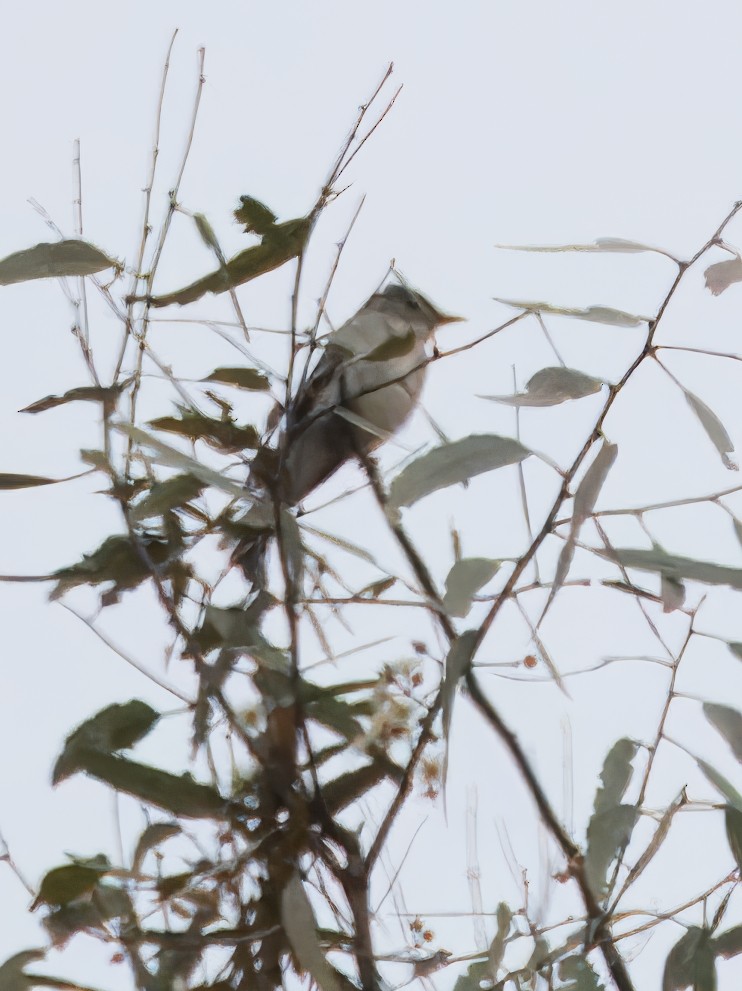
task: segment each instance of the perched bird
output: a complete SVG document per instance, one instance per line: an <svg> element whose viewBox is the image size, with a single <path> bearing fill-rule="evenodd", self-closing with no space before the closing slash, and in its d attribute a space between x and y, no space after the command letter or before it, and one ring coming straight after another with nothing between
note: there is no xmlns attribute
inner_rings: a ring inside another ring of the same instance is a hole
<svg viewBox="0 0 742 991"><path fill-rule="evenodd" d="M370 453L403 425L418 403L426 375L427 345L437 327L463 319L440 312L423 294L400 284L391 284L373 295L356 314L328 337L319 362L301 384L288 410L278 447L264 465L257 457L250 483L259 490L270 489L284 505L296 505L347 461ZM248 576L254 579L258 563L262 561L266 534L259 540L243 541L236 556ZM265 502L243 517L243 524L261 529L259 520L266 517Z"/></svg>

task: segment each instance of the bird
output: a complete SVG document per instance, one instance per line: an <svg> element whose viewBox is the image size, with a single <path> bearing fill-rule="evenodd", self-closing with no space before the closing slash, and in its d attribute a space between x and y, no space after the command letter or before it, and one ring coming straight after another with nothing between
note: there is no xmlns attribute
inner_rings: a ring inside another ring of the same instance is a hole
<svg viewBox="0 0 742 991"><path fill-rule="evenodd" d="M284 425L275 451L267 459L255 458L251 474L256 492L269 488L285 507L299 504L343 465L356 457L365 458L402 427L417 405L424 385L428 360L427 347L437 327L460 321L464 318L441 312L425 295L405 284L391 283L373 294L351 318L327 337L320 360L301 383L286 412ZM255 575L255 560L244 541L239 560L246 574ZM251 516L259 526L260 506L250 512L242 519L249 528Z"/></svg>

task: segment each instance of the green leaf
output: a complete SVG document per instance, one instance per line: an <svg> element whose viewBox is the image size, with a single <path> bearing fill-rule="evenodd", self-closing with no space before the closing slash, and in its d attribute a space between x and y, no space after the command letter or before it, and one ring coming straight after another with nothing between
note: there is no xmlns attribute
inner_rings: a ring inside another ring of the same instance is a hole
<svg viewBox="0 0 742 991"><path fill-rule="evenodd" d="M120 267L116 261L110 258L93 245L81 240L64 240L52 243L40 243L31 248L14 253L0 260L0 285L7 285L35 279L71 276L84 276L93 274L112 267Z"/></svg>
<svg viewBox="0 0 742 991"><path fill-rule="evenodd" d="M245 233L254 233L261 236L268 232L274 225L277 219L276 215L263 203L252 197L245 195L240 196L241 206L234 211L235 220L244 225Z"/></svg>
<svg viewBox="0 0 742 991"><path fill-rule="evenodd" d="M189 474L184 474L153 484L145 496L131 508L131 518L136 521L157 517L182 506L199 496L205 487L205 482Z"/></svg>
<svg viewBox="0 0 742 991"><path fill-rule="evenodd" d="M162 307L175 304L184 305L196 301L207 293L222 293L275 269L296 257L302 252L311 229L311 221L307 218L301 218L270 227L264 234L262 243L239 253L217 270L178 291L150 298L152 307Z"/></svg>
<svg viewBox="0 0 742 991"><path fill-rule="evenodd" d="M247 367L229 367L218 367L200 381L207 382L214 382L233 386L239 388L254 391L264 391L270 389L270 381L267 376L253 368Z"/></svg>
<svg viewBox="0 0 742 991"><path fill-rule="evenodd" d="M627 312L603 306L592 306L585 308L572 308L555 306L544 302L528 301L517 301L499 298L495 298L496 301L509 306L523 310L556 315L562 315L578 319L615 326L634 327L651 322L651 318L627 313Z"/></svg>
<svg viewBox="0 0 742 991"><path fill-rule="evenodd" d="M713 411L699 398L688 390L682 389L686 399L693 410L707 435L717 450L726 468L737 471L737 465L729 458L729 454L734 452L734 445L723 424Z"/></svg>
<svg viewBox="0 0 742 991"><path fill-rule="evenodd" d="M251 424L240 426L230 420L213 418L191 411L183 410L181 417L167 416L150 421L149 425L155 429L175 433L193 441L200 440L226 453L234 453L249 449L255 449L259 446L260 438L255 426Z"/></svg>
<svg viewBox="0 0 742 991"><path fill-rule="evenodd" d="M604 991L604 987L586 957L582 955L572 955L559 962L559 979L567 983L559 985L559 991Z"/></svg>
<svg viewBox="0 0 742 991"><path fill-rule="evenodd" d="M492 982L490 962L486 960L484 961L476 961L469 965L466 972L460 975L457 979L454 985L453 991L482 991L483 984Z"/></svg>
<svg viewBox="0 0 742 991"><path fill-rule="evenodd" d="M742 660L742 642L727 642L727 645L737 659Z"/></svg>
<svg viewBox="0 0 742 991"><path fill-rule="evenodd" d="M130 748L150 732L161 716L158 712L141 700L135 699L126 703L109 705L84 722L67 737L62 753L57 761L53 772L52 783L56 784L81 768L82 756L90 750L111 753Z"/></svg>
<svg viewBox="0 0 742 991"><path fill-rule="evenodd" d="M317 930L317 921L300 877L294 872L281 893L281 921L300 972L306 972L321 991L344 991L344 985L339 974L326 958L320 946Z"/></svg>
<svg viewBox="0 0 742 991"><path fill-rule="evenodd" d="M597 791L594 803L594 810L587 828L587 850L585 856L585 868L589 883L598 897L602 897L607 891L607 873L611 864L628 843L638 816L638 810L634 805L620 804L633 772L631 762L637 751L637 744L627 739L621 739L612 747L605 760L601 774L601 786Z"/></svg>
<svg viewBox="0 0 742 991"><path fill-rule="evenodd" d="M397 765L380 755L375 755L372 762L341 775L324 785L322 789L323 802L329 814L334 816L363 797L373 788L388 778L398 784L402 780L403 772Z"/></svg>
<svg viewBox="0 0 742 991"><path fill-rule="evenodd" d="M484 558L465 558L456 562L450 570L445 583L445 594L443 600L443 604L448 614L452 616L462 618L466 616L470 609L474 595L491 580L500 567L501 561Z"/></svg>
<svg viewBox="0 0 742 991"><path fill-rule="evenodd" d="M691 926L670 952L667 958L664 971L662 991L683 991L687 988L691 988L695 991L715 991L717 986L716 977L714 947L709 930Z"/></svg>
<svg viewBox="0 0 742 991"><path fill-rule="evenodd" d="M146 827L140 836L135 849L132 866L133 873L138 874L146 857L149 852L160 845L168 839L181 834L181 827L173 823L152 823Z"/></svg>
<svg viewBox="0 0 742 991"><path fill-rule="evenodd" d="M576 370L559 366L544 368L533 375L526 385L524 392L511 395L487 395L479 397L503 404L520 407L546 407L581 398L598 393L604 384L604 380L596 378Z"/></svg>
<svg viewBox="0 0 742 991"><path fill-rule="evenodd" d="M441 688L441 702L444 740L448 740L453 707L457 687L460 680L468 671L477 641L479 630L472 629L464 632L456 638L450 648L446 658L444 679Z"/></svg>
<svg viewBox="0 0 742 991"><path fill-rule="evenodd" d="M742 281L742 259L735 257L711 265L704 271L706 288L711 291L714 296L718 296L733 284Z"/></svg>
<svg viewBox="0 0 742 991"><path fill-rule="evenodd" d="M33 910L42 904L63 906L92 891L106 871L75 864L71 864L55 868L48 872L41 882L37 896L31 908Z"/></svg>
<svg viewBox="0 0 742 991"><path fill-rule="evenodd" d="M678 581L687 580L696 581L712 585L727 585L733 588L742 589L742 570L709 562L699 561L671 554L658 547L650 549L621 548L596 552L607 558L615 560L627 568L632 568L666 575Z"/></svg>
<svg viewBox="0 0 742 991"><path fill-rule="evenodd" d="M742 763L742 715L736 710L723 705L708 702L703 704L703 710L706 717L724 737L734 753L737 760Z"/></svg>
<svg viewBox="0 0 742 991"><path fill-rule="evenodd" d="M591 243L559 245L531 245L497 244L497 248L507 250L536 253L587 252L629 253L652 252L670 256L664 250L631 240L620 238L606 237L597 239Z"/></svg>
<svg viewBox="0 0 742 991"><path fill-rule="evenodd" d="M55 483L63 480L31 475L12 473L0 473L0 490L13 490L41 486Z"/></svg>
<svg viewBox="0 0 742 991"><path fill-rule="evenodd" d="M488 950L488 957L491 979L496 980L498 970L502 963L505 952L513 914L506 902L499 902L497 909L497 930Z"/></svg>
<svg viewBox="0 0 742 991"><path fill-rule="evenodd" d="M742 953L742 925L738 925L720 934L713 942L714 949L717 956L721 956L727 959L732 956Z"/></svg>
<svg viewBox="0 0 742 991"><path fill-rule="evenodd" d="M96 585L111 581L114 587L114 594L109 596L108 601L114 601L120 592L133 589L151 576L149 569L127 535L115 535L106 539L96 551L82 556L82 560L73 565L55 571L51 576L59 580L49 598L56 600L68 590L83 585ZM169 554L168 544L159 538L143 538L142 542L154 564L159 565L165 562Z"/></svg>
<svg viewBox="0 0 742 991"><path fill-rule="evenodd" d="M28 964L43 960L46 955L46 949L34 949L20 952L7 959L0 967L0 991L29 991L37 985L33 978L26 975L24 971Z"/></svg>
<svg viewBox="0 0 742 991"><path fill-rule="evenodd" d="M289 660L286 652L269 643L257 627L249 613L242 607L221 608L207 605L202 625L193 635L193 640L204 653L218 647L241 650L267 667L281 674L289 673Z"/></svg>
<svg viewBox="0 0 742 991"><path fill-rule="evenodd" d="M409 506L425 496L440 489L465 481L477 475L506 466L519 463L533 453L515 439L492 435L473 435L463 439L442 445L430 451L410 464L393 480L390 491L390 503L393 508Z"/></svg>
<svg viewBox="0 0 742 991"><path fill-rule="evenodd" d="M632 776L633 768L631 763L637 752L638 747L634 741L624 738L615 743L606 757L601 774L601 785L596 794L594 805L594 811L599 813L606 811L619 804L624 795Z"/></svg>
<svg viewBox="0 0 742 991"><path fill-rule="evenodd" d="M732 806L728 805L725 810L725 824L726 832L730 847L737 863L738 868L742 871L742 811Z"/></svg>
<svg viewBox="0 0 742 991"><path fill-rule="evenodd" d="M121 393L122 388L118 386L105 387L101 386L84 386L74 388L61 395L49 395L20 410L21 413L39 413L71 402L78 401L100 402L112 409Z"/></svg>
<svg viewBox="0 0 742 991"><path fill-rule="evenodd" d="M719 790L733 807L742 812L742 796L724 776L713 767L700 758L695 758L698 766L715 787Z"/></svg>
<svg viewBox="0 0 742 991"><path fill-rule="evenodd" d="M199 234L207 247L211 248L216 254L222 258L220 245L213 229L210 223L204 214L200 213L193 213L193 219Z"/></svg>

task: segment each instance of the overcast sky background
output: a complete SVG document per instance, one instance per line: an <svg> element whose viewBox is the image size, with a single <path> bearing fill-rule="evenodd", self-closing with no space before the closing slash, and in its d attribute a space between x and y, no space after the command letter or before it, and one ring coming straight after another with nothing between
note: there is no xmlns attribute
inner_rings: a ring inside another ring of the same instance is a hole
<svg viewBox="0 0 742 991"><path fill-rule="evenodd" d="M613 235L648 242L686 258L702 245L742 192L742 115L739 98L742 7L733 0L703 3L627 0L619 5L531 0L455 5L440 2L310 3L130 3L103 13L99 5L71 0L62 5L30 2L6 15L0 82L4 98L0 257L48 238L49 231L26 200L35 197L66 232L73 232L73 139L81 139L85 236L112 255L134 262L164 52L176 27L152 217L158 223L182 152L197 78L197 49L206 46L206 83L180 202L208 216L229 255L247 244L230 213L243 192L263 200L284 220L307 212L356 113L392 60L396 69L388 90L405 85L393 111L352 166L350 187L317 231L304 280L306 314L321 293L334 249L362 195L367 199L342 260L327 310L338 325L377 287L393 258L410 281L469 324L442 332L445 348L485 332L510 312L492 298L541 299L567 306L605 305L651 315L675 274L662 256L525 255L495 249L497 243L572 243ZM104 705L137 696L167 710L175 703L106 650L74 616L46 600L46 585L2 585L0 591L5 646L0 713L0 828L18 865L34 883L68 851L90 854L117 844L112 799L104 788L74 778L52 793L47 780L61 741L70 728ZM85 383L85 371L69 329L73 316L56 282L8 287L0 295L5 360L0 365L0 470L59 476L80 471L78 450L99 445L99 426L83 403L32 417L16 412L40 397ZM466 795L478 781L486 908L520 897L506 870L485 864L502 860L494 823L514 818L516 855L526 861L539 849L534 818L514 771L488 731L473 722L454 730L447 828L440 807L415 802L398 838L398 857L422 816L430 816L403 874L411 912L469 908L464 833ZM497 685L497 700L522 736L562 815L584 821L607 747L620 736L652 737L667 680L664 671L633 666L571 681L571 703L544 686ZM621 452L600 504L618 506L716 491L735 484L668 379L653 367L640 372L607 427ZM114 507L85 479L67 486L1 495L0 573L40 574L69 563L120 527ZM520 382L555 359L531 324L432 369L425 406L452 438L475 432L514 433L513 412L475 397L512 391L513 362ZM501 557L523 546L515 473L424 501L408 522L440 581L451 564L449 522L462 528L465 554ZM564 593L545 628L549 644L566 669L588 666L604 654L655 653L633 603ZM677 296L661 340L738 352L741 289L715 299L704 292L700 268ZM614 382L631 361L645 331L553 320L551 330L566 363ZM663 892L642 892L672 906L732 866L719 817L696 834L683 823L674 842L685 871L669 870ZM675 551L740 566L740 552L725 514L702 507L656 520L653 533ZM721 417L732 438L742 444L738 363L676 354L667 365ZM523 439L567 465L594 422L600 396L523 417ZM153 331L152 346L184 376L200 376L237 355L202 327L164 324ZM708 640L689 661L684 691L734 705L742 679L724 646ZM213 266L187 217L176 217L157 281L159 291L175 289ZM0 870L0 958L43 942L17 880ZM139 614L125 603L105 617L118 642L159 671L163 626L152 608ZM286 327L291 272L286 269L240 291L249 324ZM105 987L128 987L128 973L106 967L107 956L89 943L50 968ZM742 641L738 602L717 590L704 608L702 629ZM91 296L94 342L105 365L119 339L119 326ZM371 545L378 540L351 502L320 519ZM541 465L528 465L527 475L536 525L555 490L555 478ZM529 641L516 621L501 630L485 661L523 656ZM682 929L648 943L642 958L647 988L658 986L661 963ZM700 719L692 741L733 778L737 770ZM565 713L573 729L574 797L562 799ZM459 953L476 948L470 924L448 931L441 923L441 944ZM669 802L684 781L670 765L650 801ZM420 417L400 441L409 448L436 438ZM283 338L255 335L256 351L279 362ZM611 533L626 546L647 545L637 527L616 524ZM193 306L194 313L231 319L227 302L211 299ZM152 386L144 412L168 413L169 391ZM685 621L675 614L663 620L674 645L684 636ZM695 702L674 706L673 719L698 719ZM715 795L693 770L697 797ZM682 853L702 836L704 857ZM383 455L391 465L407 452L398 448ZM396 616L400 641L412 634ZM444 873L439 855L454 850ZM742 223L727 238L742 242Z"/></svg>

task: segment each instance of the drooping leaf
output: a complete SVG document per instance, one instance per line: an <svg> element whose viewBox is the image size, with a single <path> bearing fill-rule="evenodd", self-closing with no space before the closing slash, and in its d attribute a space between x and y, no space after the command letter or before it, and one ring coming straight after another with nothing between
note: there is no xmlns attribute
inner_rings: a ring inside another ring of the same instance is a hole
<svg viewBox="0 0 742 991"><path fill-rule="evenodd" d="M200 479L207 485L213 486L222 490L233 496L240 498L244 497L244 488L224 475L216 471L161 441L146 431L129 423L114 423L114 428L131 438L134 442L155 452L157 456L156 460L160 464L178 469Z"/></svg>
<svg viewBox="0 0 742 991"><path fill-rule="evenodd" d="M521 407L544 407L556 405L570 400L574 400L598 393L604 384L604 380L596 378L574 369L559 366L544 368L534 374L527 383L524 392L511 395L487 395L479 397L503 404Z"/></svg>
<svg viewBox="0 0 742 991"><path fill-rule="evenodd" d="M456 690L461 677L465 675L471 662L478 635L478 630L472 629L466 631L457 637L454 641L447 655L446 660L444 678L441 688L441 701L444 739L448 739Z"/></svg>
<svg viewBox="0 0 742 991"><path fill-rule="evenodd" d="M393 480L390 491L390 503L393 508L409 506L425 496L442 488L465 481L477 475L509 465L516 464L528 457L532 452L515 439L493 435L472 435L463 439L438 446L411 463Z"/></svg>
<svg viewBox="0 0 742 991"><path fill-rule="evenodd" d="M51 783L56 784L79 769L82 755L91 749L108 754L131 748L149 732L160 718L160 714L145 702L134 699L126 703L109 705L84 722L67 737L63 750L55 765Z"/></svg>
<svg viewBox="0 0 742 991"><path fill-rule="evenodd" d="M93 245L81 240L63 240L58 242L48 243L40 243L31 248L14 253L0 260L0 285L7 285L41 278L70 277L91 275L112 267L119 267L118 263L106 255Z"/></svg>
<svg viewBox="0 0 742 991"><path fill-rule="evenodd" d="M498 244L494 246L500 249L535 253L590 252L629 253L651 252L663 254L672 257L664 250L631 240L612 237L596 238L592 243L559 245L530 245Z"/></svg>
<svg viewBox="0 0 742 991"><path fill-rule="evenodd" d="M444 606L449 615L461 618L465 617L469 611L474 595L491 580L500 567L501 561L484 558L465 558L456 562L450 570L445 583L445 594L443 600Z"/></svg>
<svg viewBox="0 0 742 991"><path fill-rule="evenodd" d="M183 474L152 485L148 492L130 510L131 518L136 521L157 517L182 506L199 496L205 487L205 482L189 474Z"/></svg>
<svg viewBox="0 0 742 991"><path fill-rule="evenodd" d="M638 816L637 806L620 804L632 774L631 762L636 753L637 745L632 740L620 739L610 750L605 760L601 774L601 786L596 793L593 812L587 830L587 849L585 857L585 868L589 883L599 898L606 894L608 869L621 850L627 845Z"/></svg>
<svg viewBox="0 0 742 991"><path fill-rule="evenodd" d="M730 848L735 858L738 867L742 872L742 810L729 805L725 808L725 824L726 832Z"/></svg>
<svg viewBox="0 0 742 991"><path fill-rule="evenodd" d="M559 979L566 983L559 985L559 991L605 991L605 987L585 956L580 954L566 957L559 964Z"/></svg>
<svg viewBox="0 0 742 991"><path fill-rule="evenodd" d="M33 910L43 903L54 906L63 906L75 900L92 891L109 868L101 870L76 864L68 864L51 870L45 875L40 884L37 896L31 908Z"/></svg>
<svg viewBox="0 0 742 991"><path fill-rule="evenodd" d="M220 383L252 391L264 391L270 389L270 381L266 375L253 368L247 367L218 367L200 381Z"/></svg>
<svg viewBox="0 0 742 991"><path fill-rule="evenodd" d="M0 473L0 490L4 490L8 491L45 485L52 484L63 480L31 475L12 473Z"/></svg>
<svg viewBox="0 0 742 991"><path fill-rule="evenodd" d="M714 949L710 931L692 925L671 950L666 960L663 978L662 991L683 991L687 988L691 988L695 991L715 991L717 986Z"/></svg>
<svg viewBox="0 0 742 991"><path fill-rule="evenodd" d="M671 554L658 547L652 549L624 548L596 552L603 556L617 561L625 567L666 575L678 581L685 580L696 581L712 585L727 585L733 588L742 589L742 570L709 562L699 561Z"/></svg>
<svg viewBox="0 0 742 991"><path fill-rule="evenodd" d="M718 296L733 284L742 281L742 260L739 256L710 265L704 272L706 287L714 296Z"/></svg>
<svg viewBox="0 0 742 991"><path fill-rule="evenodd" d="M714 412L699 398L688 390L682 389L688 403L693 410L707 435L717 450L725 467L731 470L738 470L738 466L730 459L729 454L734 453L734 445L724 426Z"/></svg>
<svg viewBox="0 0 742 991"><path fill-rule="evenodd" d="M55 571L52 576L57 579L57 584L49 597L54 601L68 590L83 585L96 585L111 581L114 587L114 595L108 597L108 601L114 601L119 593L135 588L151 576L150 570L127 535L115 535L106 539L96 551L82 556L82 560L73 565ZM168 544L159 538L143 536L142 541L147 553L155 565L160 565L167 559L169 552Z"/></svg>
<svg viewBox="0 0 742 991"><path fill-rule="evenodd" d="M555 306L545 302L529 301L519 301L497 298L497 302L522 310L557 315L561 315L597 323L626 327L635 327L641 324L650 322L652 318L632 314L612 308L600 306L592 306L585 308L572 308Z"/></svg>
<svg viewBox="0 0 742 991"><path fill-rule="evenodd" d="M713 941L713 945L716 955L727 959L732 956L742 953L742 925L737 925L722 933Z"/></svg>
<svg viewBox="0 0 742 991"><path fill-rule="evenodd" d="M143 863L148 853L168 839L181 834L181 827L174 823L152 823L144 829L139 838L134 852L132 864L132 871L136 874L140 872Z"/></svg>
<svg viewBox="0 0 742 991"><path fill-rule="evenodd" d="M344 983L336 970L327 960L321 948L317 931L317 920L299 875L294 872L281 893L281 922L296 960L299 970L308 974L321 991L344 991Z"/></svg>
<svg viewBox="0 0 742 991"><path fill-rule="evenodd" d="M244 195L239 197L241 205L234 212L235 219L244 226L245 233L254 233L263 237L275 224L277 217L266 205L251 196Z"/></svg>
<svg viewBox="0 0 742 991"><path fill-rule="evenodd" d="M265 232L261 243L238 254L217 270L178 291L153 297L149 300L153 307L162 307L170 305L185 305L199 299L207 293L219 293L227 291L279 267L299 255L303 249L311 228L311 222L307 217L272 226Z"/></svg>
<svg viewBox="0 0 742 991"><path fill-rule="evenodd" d="M0 991L28 991L37 986L31 977L24 973L25 969L29 964L43 960L46 955L46 949L33 949L20 952L7 959L0 967Z"/></svg>
<svg viewBox="0 0 742 991"><path fill-rule="evenodd" d="M706 776L711 782L721 793L733 807L742 812L742 796L726 778L712 766L700 758L695 758L699 767Z"/></svg>
<svg viewBox="0 0 742 991"><path fill-rule="evenodd" d="M122 390L120 386L105 387L101 386L84 386L74 388L61 395L50 395L39 400L20 410L19 412L33 414L49 410L68 403L77 401L100 402L112 410Z"/></svg>
<svg viewBox="0 0 742 991"><path fill-rule="evenodd" d="M183 410L180 417L170 416L161 417L151 421L149 425L155 429L175 433L193 441L200 440L226 453L234 453L249 449L255 449L259 446L260 438L256 427L251 424L241 426L230 420L213 418L191 411Z"/></svg>
<svg viewBox="0 0 742 991"><path fill-rule="evenodd" d="M724 705L707 702L703 704L703 710L706 717L724 737L734 753L737 760L742 763L742 714L736 710Z"/></svg>

